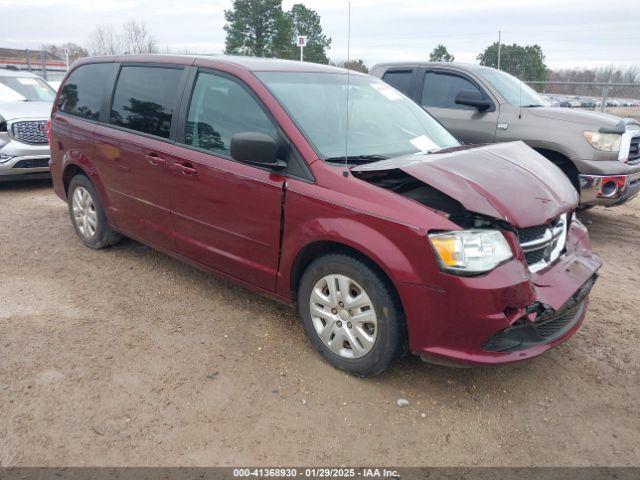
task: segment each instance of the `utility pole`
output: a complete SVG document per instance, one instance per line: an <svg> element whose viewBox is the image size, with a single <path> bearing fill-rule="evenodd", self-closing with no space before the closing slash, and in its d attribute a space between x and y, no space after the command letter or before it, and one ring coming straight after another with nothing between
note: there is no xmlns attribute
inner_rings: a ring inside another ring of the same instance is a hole
<svg viewBox="0 0 640 480"><path fill-rule="evenodd" d="M497 66L498 70L500 70L501 60L501 32L499 29L498 36L498 49Z"/></svg>

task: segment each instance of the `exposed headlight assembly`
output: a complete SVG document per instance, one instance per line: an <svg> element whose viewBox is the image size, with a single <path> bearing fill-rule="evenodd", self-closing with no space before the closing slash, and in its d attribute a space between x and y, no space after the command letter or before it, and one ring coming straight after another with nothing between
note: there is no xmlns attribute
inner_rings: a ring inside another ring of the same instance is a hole
<svg viewBox="0 0 640 480"><path fill-rule="evenodd" d="M479 230L463 230L429 234L429 240L444 271L460 275L478 275L492 270L502 263L513 257L512 250L501 231L487 229Z"/></svg>
<svg viewBox="0 0 640 480"><path fill-rule="evenodd" d="M620 148L622 135L617 133L602 133L594 131L585 131L584 134L585 139L596 149L600 151L613 152L617 152Z"/></svg>

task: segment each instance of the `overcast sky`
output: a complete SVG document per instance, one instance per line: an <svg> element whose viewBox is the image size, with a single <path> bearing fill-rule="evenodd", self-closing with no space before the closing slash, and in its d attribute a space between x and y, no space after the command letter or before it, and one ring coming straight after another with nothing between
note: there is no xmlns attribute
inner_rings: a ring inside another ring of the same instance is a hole
<svg viewBox="0 0 640 480"><path fill-rule="evenodd" d="M351 0L351 58L363 58L369 66L381 61L424 59L438 43L444 43L459 61L474 62L478 53L495 40L502 29L503 43L540 44L546 56L547 65L552 68L587 66L640 64L640 2L636 0L620 0L613 2L598 0L422 0ZM36 48L43 43L63 43L68 41L85 45L96 26L107 24L117 26L131 19L144 21L163 49L167 47L173 51L189 50L195 53L220 53L224 48L224 9L231 7L231 0L0 0L2 23L0 30L0 47L21 48ZM323 29L333 40L329 58L344 59L347 54L347 0L284 0L284 7L288 8L294 3L303 3L321 15Z"/></svg>

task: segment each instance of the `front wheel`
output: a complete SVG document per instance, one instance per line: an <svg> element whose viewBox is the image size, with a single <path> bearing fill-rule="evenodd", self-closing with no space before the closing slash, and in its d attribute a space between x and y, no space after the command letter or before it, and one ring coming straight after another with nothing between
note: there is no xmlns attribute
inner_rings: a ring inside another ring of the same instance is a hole
<svg viewBox="0 0 640 480"><path fill-rule="evenodd" d="M318 352L334 366L356 375L365 377L380 373L404 352L406 342L404 319L398 303L385 278L366 263L352 256L341 254L333 254L315 260L305 271L298 290L298 309L307 335Z"/></svg>

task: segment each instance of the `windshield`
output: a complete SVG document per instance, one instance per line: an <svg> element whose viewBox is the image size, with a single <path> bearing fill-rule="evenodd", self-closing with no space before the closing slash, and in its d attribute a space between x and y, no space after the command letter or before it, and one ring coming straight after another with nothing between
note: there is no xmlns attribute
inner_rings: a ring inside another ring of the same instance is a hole
<svg viewBox="0 0 640 480"><path fill-rule="evenodd" d="M347 75L331 73L279 72L258 72L257 76L263 81L296 123L300 129L322 158L337 161L347 155L365 161L419 152L433 151L459 145L458 141L429 115L412 101L385 83L372 77L357 75L350 76L348 115L349 120L348 139L346 138L347 106Z"/></svg>
<svg viewBox="0 0 640 480"><path fill-rule="evenodd" d="M483 78L491 84L505 99L510 104L517 107L532 107L549 106L548 102L539 94L525 83L514 77L502 71L490 69L480 69L478 73Z"/></svg>
<svg viewBox="0 0 640 480"><path fill-rule="evenodd" d="M55 97L55 91L49 87L47 83L41 79L30 77L6 77L0 76L0 90L0 95L3 98L7 97L6 89L1 87L7 87L24 98L21 100L34 101L43 101L52 102Z"/></svg>

